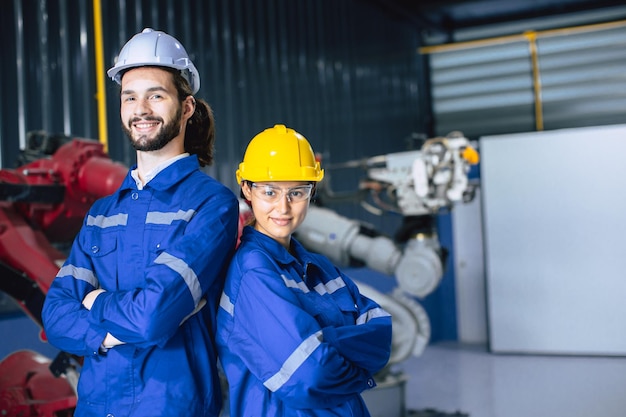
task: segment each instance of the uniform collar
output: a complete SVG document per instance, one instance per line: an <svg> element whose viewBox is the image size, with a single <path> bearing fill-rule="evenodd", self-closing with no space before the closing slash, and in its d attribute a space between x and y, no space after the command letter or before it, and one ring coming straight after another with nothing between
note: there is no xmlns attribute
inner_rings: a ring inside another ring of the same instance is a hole
<svg viewBox="0 0 626 417"><path fill-rule="evenodd" d="M194 154L174 161L169 165L165 167L152 178L143 188L153 188L159 190L165 190L177 183L195 171L199 169L199 163L196 155ZM131 168L120 189L137 189L137 186L130 172L136 169L138 165L134 164Z"/></svg>
<svg viewBox="0 0 626 417"><path fill-rule="evenodd" d="M284 264L289 264L293 262L299 262L306 265L312 262L313 260L308 251L292 236L291 241L291 248L295 256L276 240L256 230L251 226L246 226L243 231L242 237L241 239L242 243L246 241L252 241L267 251L278 262Z"/></svg>
<svg viewBox="0 0 626 417"><path fill-rule="evenodd" d="M182 153L167 160L159 164L146 174L144 179L145 183L140 180L138 171L136 168L130 171L132 176L136 183L138 189L143 189L147 183L148 183L162 171L166 168L182 158L189 156L189 153Z"/></svg>

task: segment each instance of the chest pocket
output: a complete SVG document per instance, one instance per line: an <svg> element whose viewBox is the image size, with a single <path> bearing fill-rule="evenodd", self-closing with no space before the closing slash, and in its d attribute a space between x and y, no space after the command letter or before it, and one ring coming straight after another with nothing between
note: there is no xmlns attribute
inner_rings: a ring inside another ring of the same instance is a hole
<svg viewBox="0 0 626 417"><path fill-rule="evenodd" d="M108 232L103 234L101 230L87 230L84 234L81 241L81 246L83 251L92 261L94 272L99 281L102 288L108 290L116 289L117 285L117 233Z"/></svg>
<svg viewBox="0 0 626 417"><path fill-rule="evenodd" d="M93 258L99 258L106 257L115 252L117 245L117 233L105 233L95 230L90 230L85 233L81 244L84 252Z"/></svg>

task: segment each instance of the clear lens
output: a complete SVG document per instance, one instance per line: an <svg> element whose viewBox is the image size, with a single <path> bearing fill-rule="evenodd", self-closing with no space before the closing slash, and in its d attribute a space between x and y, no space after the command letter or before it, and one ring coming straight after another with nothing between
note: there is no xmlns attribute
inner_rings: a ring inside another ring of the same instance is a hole
<svg viewBox="0 0 626 417"><path fill-rule="evenodd" d="M255 196L267 202L273 203L278 202L285 194L290 203L297 203L307 201L310 197L312 192L313 186L312 184L283 189L283 188L270 185L266 185L251 183L251 189Z"/></svg>

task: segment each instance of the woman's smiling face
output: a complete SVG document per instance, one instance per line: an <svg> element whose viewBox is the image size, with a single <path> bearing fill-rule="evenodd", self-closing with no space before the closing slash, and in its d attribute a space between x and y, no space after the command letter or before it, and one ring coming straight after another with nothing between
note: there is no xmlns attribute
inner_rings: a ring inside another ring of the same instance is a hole
<svg viewBox="0 0 626 417"><path fill-rule="evenodd" d="M293 233L305 219L309 205L312 186L309 182L285 181L251 183L244 180L242 184L242 191L245 198L250 201L255 220L254 229L272 238L282 244L285 248L289 249L291 237ZM275 201L268 201L267 195L275 195ZM305 194L306 198L302 199Z"/></svg>

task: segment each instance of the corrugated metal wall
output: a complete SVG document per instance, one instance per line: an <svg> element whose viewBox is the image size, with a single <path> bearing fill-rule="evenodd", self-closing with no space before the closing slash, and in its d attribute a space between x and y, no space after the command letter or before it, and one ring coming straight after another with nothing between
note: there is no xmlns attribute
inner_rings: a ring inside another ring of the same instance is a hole
<svg viewBox="0 0 626 417"><path fill-rule="evenodd" d="M20 149L24 149L27 132L39 131L106 140L111 157L130 166L136 155L121 132L119 116L119 86L104 78L104 93L97 90L105 71L114 64L117 53L129 38L146 27L163 30L180 39L200 73L201 86L198 96L207 100L214 109L217 123L216 163L208 172L235 190L234 173L249 140L258 132L277 123L283 123L301 132L324 157L325 165L407 149L407 139L417 132L421 133L420 91L423 57L418 54L418 29L393 20L365 0L6 0L0 11L0 43L3 58L0 64L0 146L2 167L13 168ZM366 221L383 233L393 235L400 221L400 216L373 216L355 203L342 203L332 207L345 216ZM343 169L332 175L327 168L327 179L336 191L355 191L363 172ZM95 12L101 12L103 65L97 66L98 26ZM106 130L99 124L99 110L105 108ZM454 311L453 303L439 308ZM105 138L98 137L102 131L108 132Z"/></svg>
<svg viewBox="0 0 626 417"><path fill-rule="evenodd" d="M249 139L256 133L276 123L284 123L303 133L328 160L336 162L404 149L404 139L418 130L418 62L416 30L389 20L377 9L363 1L305 0L215 0L211 1L123 0L101 2L105 68L95 68L93 2L85 0L13 0L2 5L2 59L0 71L2 97L0 127L3 166L11 166L28 130L40 130L98 139L96 83L98 73L112 66L119 49L132 35L147 27L163 30L177 37L185 46L201 75L200 95L214 107L217 121L216 165L211 173L229 185L234 185L234 170ZM105 84L109 152L112 157L127 164L134 163L134 155L119 127L118 86L106 78Z"/></svg>
<svg viewBox="0 0 626 417"><path fill-rule="evenodd" d="M429 53L432 76L432 103L436 119L435 128L436 134L443 135L453 130L460 130L470 137L499 134L622 123L626 122L626 75L626 20L612 23L584 26L533 33L517 36L422 49ZM536 58L536 71L533 70L533 58ZM537 49L532 50L533 42Z"/></svg>
<svg viewBox="0 0 626 417"><path fill-rule="evenodd" d="M63 1L10 0L3 2L0 12L0 46L2 50L2 59L0 63L0 145L2 167L12 167L19 150L24 147L27 131L42 130L55 133L66 133L94 137L97 128L95 118L94 93L93 48L90 42L92 22L87 2L81 0Z"/></svg>

